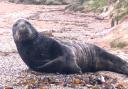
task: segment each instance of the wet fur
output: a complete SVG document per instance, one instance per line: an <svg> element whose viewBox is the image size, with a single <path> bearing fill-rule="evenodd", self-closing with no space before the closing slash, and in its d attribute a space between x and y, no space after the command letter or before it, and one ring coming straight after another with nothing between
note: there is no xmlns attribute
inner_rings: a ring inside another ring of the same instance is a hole
<svg viewBox="0 0 128 89"><path fill-rule="evenodd" d="M43 72L52 73L56 73L56 72L69 74L72 73L79 73L91 71L94 72L94 71L105 70L112 71L125 74L128 74L128 63L116 56L95 45L87 43L74 43L58 41L56 40L41 34L38 32L36 30L28 21L21 19L14 24L12 29L13 31L13 37L17 47L17 49L22 59L26 64L28 67L36 71Z"/></svg>

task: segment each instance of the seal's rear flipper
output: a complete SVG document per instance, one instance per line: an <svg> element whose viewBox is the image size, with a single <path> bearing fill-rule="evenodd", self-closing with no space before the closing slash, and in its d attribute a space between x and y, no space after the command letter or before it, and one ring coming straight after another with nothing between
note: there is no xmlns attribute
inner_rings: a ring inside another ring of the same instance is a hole
<svg viewBox="0 0 128 89"><path fill-rule="evenodd" d="M128 75L128 62L127 62L119 57L110 53L109 53L106 51L98 47L97 49L96 47L97 53L95 53L99 56L94 60L96 64L96 66L95 64L96 68L95 66L96 70L104 70L116 72Z"/></svg>

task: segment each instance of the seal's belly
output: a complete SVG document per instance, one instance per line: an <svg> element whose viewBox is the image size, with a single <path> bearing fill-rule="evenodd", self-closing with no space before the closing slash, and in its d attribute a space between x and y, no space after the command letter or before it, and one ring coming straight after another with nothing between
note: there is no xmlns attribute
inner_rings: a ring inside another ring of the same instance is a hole
<svg viewBox="0 0 128 89"><path fill-rule="evenodd" d="M71 44L73 45L69 48L71 49L75 59L77 63L80 67L81 69L85 71L89 71L92 70L93 66L94 68L94 64L93 61L94 63L93 59L94 61L95 51L92 44L84 43L86 44L74 43L76 44Z"/></svg>

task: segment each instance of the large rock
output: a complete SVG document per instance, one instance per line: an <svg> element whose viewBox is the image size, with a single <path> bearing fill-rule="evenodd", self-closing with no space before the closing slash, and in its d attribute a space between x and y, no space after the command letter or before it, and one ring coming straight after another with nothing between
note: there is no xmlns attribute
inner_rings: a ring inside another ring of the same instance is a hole
<svg viewBox="0 0 128 89"><path fill-rule="evenodd" d="M9 0L9 2L17 3L30 4L40 4L53 5L59 5L68 4L73 2L77 0Z"/></svg>
<svg viewBox="0 0 128 89"><path fill-rule="evenodd" d="M84 6L82 4L86 1L84 0L72 0L72 2L69 2L71 3L67 6L66 6L65 10L70 11L76 11L74 12L79 11L84 11Z"/></svg>
<svg viewBox="0 0 128 89"><path fill-rule="evenodd" d="M62 5L69 4L65 1L67 0L46 0L45 3L47 5Z"/></svg>
<svg viewBox="0 0 128 89"><path fill-rule="evenodd" d="M84 10L84 6L81 5L76 3L77 4L70 4L67 6L65 8L66 11L72 11L76 12L79 11L83 12Z"/></svg>
<svg viewBox="0 0 128 89"><path fill-rule="evenodd" d="M29 4L37 4L50 5L67 5L68 3L68 6L64 9L67 11L76 11L74 12L79 11L83 11L84 9L83 5L82 5L85 0L9 0L9 2L16 3Z"/></svg>
<svg viewBox="0 0 128 89"><path fill-rule="evenodd" d="M9 0L9 2L16 3L21 3L28 4L32 4L34 0Z"/></svg>

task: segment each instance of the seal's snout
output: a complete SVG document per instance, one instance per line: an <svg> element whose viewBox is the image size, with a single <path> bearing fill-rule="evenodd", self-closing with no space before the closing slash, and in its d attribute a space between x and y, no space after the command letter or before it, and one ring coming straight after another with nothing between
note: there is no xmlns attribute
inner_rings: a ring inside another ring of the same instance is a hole
<svg viewBox="0 0 128 89"><path fill-rule="evenodd" d="M19 31L21 33L25 33L27 30L26 21L22 19L21 19L16 22L16 26L15 26Z"/></svg>
<svg viewBox="0 0 128 89"><path fill-rule="evenodd" d="M26 33L27 30L25 24L19 24L19 26L17 28L19 29L19 33Z"/></svg>

